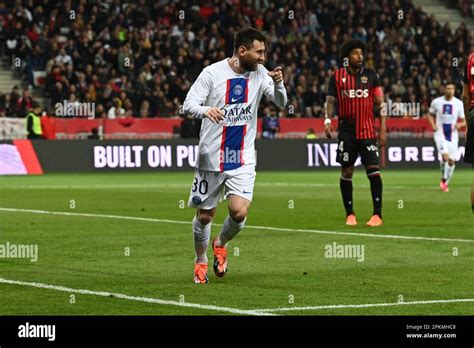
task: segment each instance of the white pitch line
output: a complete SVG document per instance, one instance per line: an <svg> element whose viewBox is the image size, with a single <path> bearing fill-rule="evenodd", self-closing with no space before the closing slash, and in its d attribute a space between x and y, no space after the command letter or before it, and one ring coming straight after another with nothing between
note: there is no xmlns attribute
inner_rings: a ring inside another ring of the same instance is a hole
<svg viewBox="0 0 474 348"><path fill-rule="evenodd" d="M214 311L225 312L235 314L259 316L275 316L274 312L302 311L328 309L337 309L383 307L395 306L414 305L439 304L448 303L459 303L474 302L474 299L458 299L438 300L416 301L389 303L358 304L310 306L302 307L287 307L260 309L244 310L234 308L211 305L204 305L195 303L183 302L153 298L134 296L117 293L100 291L96 291L84 289L77 289L54 285L34 282L29 282L0 278L0 283L11 285L24 286L63 292L112 298L116 298L134 301L164 305L202 309Z"/></svg>
<svg viewBox="0 0 474 348"><path fill-rule="evenodd" d="M407 236L400 235L378 234L363 233L353 232L331 231L320 230L306 229L300 229L280 228L276 227L256 226L246 226L246 228L274 231L289 232L313 233L316 234L341 235L349 236L366 237L379 238L398 239L413 240L436 241L456 242L469 243L474 243L474 240L468 239L455 239L436 237Z"/></svg>
<svg viewBox="0 0 474 348"><path fill-rule="evenodd" d="M382 307L412 305L438 304L443 303L455 303L470 302L474 302L474 299L450 299L446 300L438 300L416 301L389 303L358 304L336 305L307 306L305 307L288 307L261 309L255 309L252 311L265 313L268 312L298 311L312 310L331 309L338 309L342 308L346 309L351 308L359 308Z"/></svg>
<svg viewBox="0 0 474 348"><path fill-rule="evenodd" d="M34 282L29 282L0 278L0 283L12 285L24 286L45 289L63 292L97 296L123 299L127 300L172 306L193 308L230 313L235 314L260 316L264 315L266 316L270 315L271 316L276 315L266 311L264 313L256 312L252 310L243 310L235 308L217 306L215 305L206 305L194 303L173 301L171 300L166 300L155 298L142 297L101 291L95 291L84 289L77 289L54 285Z"/></svg>
<svg viewBox="0 0 474 348"><path fill-rule="evenodd" d="M0 208L0 211L20 212L24 213L45 214L55 215L72 216L91 217L100 218L121 219L125 220L142 221L163 223L182 224L192 224L188 221L182 221L163 219L148 218L142 217L138 217L115 215L83 213L60 212L41 210L26 209L6 208Z"/></svg>
<svg viewBox="0 0 474 348"><path fill-rule="evenodd" d="M436 237L408 236L399 235L377 234L353 232L331 231L307 229L298 229L284 228L265 226L259 226L247 225L246 229L252 229L283 232L288 232L311 233L315 234L338 235L362 237L396 239L413 240L436 241L449 242L474 243L474 240L468 239L456 239ZM191 221L184 221L165 219L161 219L140 217L102 214L82 213L62 212L28 209L6 208L0 207L0 211L13 212L43 214L86 217L103 218L128 220L175 224L190 225ZM215 226L222 226L222 224L214 223Z"/></svg>

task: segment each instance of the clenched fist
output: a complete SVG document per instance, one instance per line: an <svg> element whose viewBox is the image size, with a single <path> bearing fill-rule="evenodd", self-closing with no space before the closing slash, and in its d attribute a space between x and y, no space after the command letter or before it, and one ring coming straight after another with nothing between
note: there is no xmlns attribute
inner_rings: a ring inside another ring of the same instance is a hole
<svg viewBox="0 0 474 348"><path fill-rule="evenodd" d="M204 115L208 118L211 119L209 120L215 124L217 124L226 117L224 117L224 112L220 109L216 107L211 107L206 111Z"/></svg>

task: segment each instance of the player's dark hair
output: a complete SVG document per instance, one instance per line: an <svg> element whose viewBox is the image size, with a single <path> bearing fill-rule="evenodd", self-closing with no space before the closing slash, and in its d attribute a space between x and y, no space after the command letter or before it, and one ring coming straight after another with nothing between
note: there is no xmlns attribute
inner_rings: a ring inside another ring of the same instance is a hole
<svg viewBox="0 0 474 348"><path fill-rule="evenodd" d="M261 41L259 42L264 42L266 41L266 37L259 31L253 28L249 27L241 30L236 34L234 42L234 52L238 52L237 51L240 46L243 46L249 49L252 47L254 40Z"/></svg>
<svg viewBox="0 0 474 348"><path fill-rule="evenodd" d="M443 84L443 86L446 87L449 85L453 85L456 89L457 85L456 82L449 80L445 81Z"/></svg>
<svg viewBox="0 0 474 348"><path fill-rule="evenodd" d="M366 49L366 44L363 42L359 40L355 39L349 39L342 44L339 49L339 57L341 61L345 58L349 56L351 51L355 49L361 49L364 53Z"/></svg>

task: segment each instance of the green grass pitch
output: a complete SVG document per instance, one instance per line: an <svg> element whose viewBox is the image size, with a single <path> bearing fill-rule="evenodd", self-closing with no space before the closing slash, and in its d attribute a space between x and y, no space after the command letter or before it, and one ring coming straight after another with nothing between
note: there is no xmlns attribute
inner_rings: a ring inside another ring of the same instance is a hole
<svg viewBox="0 0 474 348"><path fill-rule="evenodd" d="M270 313L284 315L474 315L474 222L469 200L472 170L456 169L448 194L438 189L439 174L437 170L384 170L384 226L377 228L366 227L372 208L368 181L363 170L357 169L354 178L354 206L359 222L357 227L346 227L338 184L339 171L289 172L258 172L253 201L245 229L229 244L229 271L224 278L216 278L212 271L212 250L208 249L210 285L192 284L194 254L191 224L194 210L186 207L193 173L59 174L30 177L0 177L0 244L37 244L39 252L37 263L27 259L0 258L0 315L204 315L259 314L258 309L269 309ZM353 258L326 258L326 246L334 244L364 246L364 261L360 262ZM212 238L217 234L227 212L225 200L219 206L212 230ZM55 215L36 212L8 211L2 208L29 209L53 212L66 212L72 215ZM50 289L34 287L31 283L53 285ZM123 294L131 297L107 296L100 292ZM439 304L410 302L442 300ZM89 294L74 291L78 289L91 290ZM124 219L119 216L150 219ZM467 299L463 302L446 302L459 299ZM8 281L28 282L14 285ZM272 230L254 226L281 228ZM400 236L423 237L405 239Z"/></svg>

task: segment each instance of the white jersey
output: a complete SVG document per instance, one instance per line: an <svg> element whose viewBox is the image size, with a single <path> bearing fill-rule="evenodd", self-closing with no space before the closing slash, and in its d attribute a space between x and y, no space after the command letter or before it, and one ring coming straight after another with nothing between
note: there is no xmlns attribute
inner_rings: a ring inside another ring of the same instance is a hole
<svg viewBox="0 0 474 348"><path fill-rule="evenodd" d="M191 87L184 103L184 110L190 112L194 117L203 119L200 133L199 152L196 167L202 170L222 172L235 169L245 165L255 164L255 150L254 145L257 132L257 116L258 106L263 94L271 101L280 107L284 107L287 102L286 91L282 81L275 85L266 68L259 64L256 71L251 71L241 74L235 73L231 68L227 58L205 68ZM217 107L224 111L225 119L218 124L213 123L203 114L211 107Z"/></svg>
<svg viewBox="0 0 474 348"><path fill-rule="evenodd" d="M438 138L442 138L448 141L451 141L458 138L458 132L455 126L459 118L464 118L464 113L463 102L459 99L453 96L450 101L446 100L444 95L433 100L430 107L429 112L436 116L436 122L437 130L434 135Z"/></svg>

